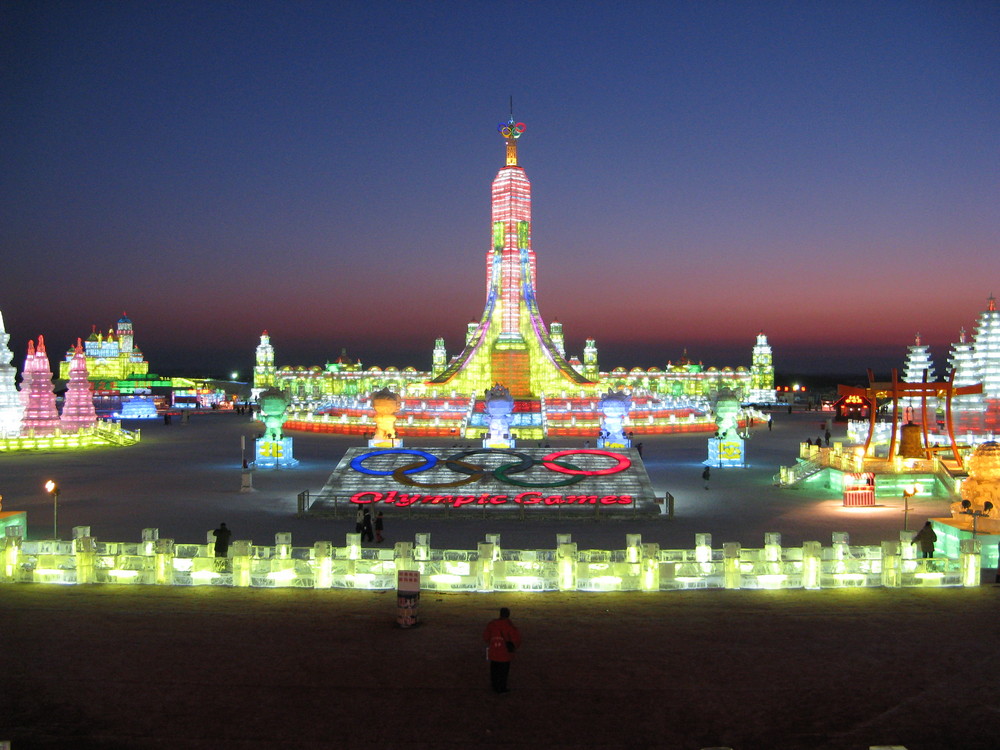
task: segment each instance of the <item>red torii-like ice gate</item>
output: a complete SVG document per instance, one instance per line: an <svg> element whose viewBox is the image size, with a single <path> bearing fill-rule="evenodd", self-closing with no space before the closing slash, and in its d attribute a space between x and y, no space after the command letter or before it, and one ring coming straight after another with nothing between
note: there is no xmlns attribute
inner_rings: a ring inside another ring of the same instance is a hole
<svg viewBox="0 0 1000 750"><path fill-rule="evenodd" d="M841 396L858 396L869 402L869 429L864 448L864 455L868 457L875 430L878 399L892 399L892 427L888 457L891 461L896 455L899 418L899 402L901 398L921 398L921 424L924 450L928 460L932 457L928 440L927 397L934 397L945 402L945 423L954 459L961 470L964 466L954 435L952 415L952 401L954 396L970 395L983 393L982 383L954 387L954 370L947 381L927 382L927 369L923 370L923 380L917 383L901 381L898 376L898 370L893 367L890 382L876 382L871 368L867 371L869 382L868 387L837 385Z"/></svg>

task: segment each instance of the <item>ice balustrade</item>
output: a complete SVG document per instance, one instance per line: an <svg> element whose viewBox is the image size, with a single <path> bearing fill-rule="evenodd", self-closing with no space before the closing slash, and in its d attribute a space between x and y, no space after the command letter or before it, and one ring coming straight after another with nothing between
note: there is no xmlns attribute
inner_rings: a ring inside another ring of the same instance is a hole
<svg viewBox="0 0 1000 750"><path fill-rule="evenodd" d="M99 421L92 426L82 428L76 432L64 432L57 427L51 435L36 435L31 429L16 437L0 437L0 451L12 451L69 449L105 445L129 446L140 441L140 430L129 431L122 428L120 422L106 421Z"/></svg>
<svg viewBox="0 0 1000 750"><path fill-rule="evenodd" d="M903 486L909 486L916 482L929 485L919 494L933 494L933 485L935 476L946 486L951 482L947 471L938 460L896 457L890 462L884 458L866 457L859 454L860 448L855 446L845 446L840 442L834 442L831 448L804 443L800 443L798 462L792 467L779 467L779 473L774 476L775 484L787 486L808 478L827 468L844 473L856 473L869 472L879 475L877 490L882 494L898 494ZM897 475L898 481L887 480L886 475Z"/></svg>
<svg viewBox="0 0 1000 750"><path fill-rule="evenodd" d="M362 548L359 534L347 534L344 547L323 540L310 547L293 547L290 533L277 533L274 546L255 545L249 540L233 541L226 558L215 558L211 531L204 544L181 543L159 538L157 529L145 529L140 543L97 541L86 527L74 527L72 540L23 540L20 527L11 527L0 541L0 583L203 585L271 588L286 587L388 590L396 587L396 570L419 570L423 590L448 592L531 591L662 591L711 588L742 589L979 586L980 539L963 539L957 557L918 558L908 532L901 532L900 541L884 541L879 545L851 546L846 533L835 533L830 547L811 540L800 547L782 547L779 533L766 534L763 548L743 548L736 542L713 548L710 534L697 534L694 549L661 550L657 544L643 543L639 534L627 534L624 550L579 550L569 534L558 534L554 550L503 550L498 535L490 535L473 550L442 550L430 548L430 534L417 534L414 542L397 542L393 548Z"/></svg>

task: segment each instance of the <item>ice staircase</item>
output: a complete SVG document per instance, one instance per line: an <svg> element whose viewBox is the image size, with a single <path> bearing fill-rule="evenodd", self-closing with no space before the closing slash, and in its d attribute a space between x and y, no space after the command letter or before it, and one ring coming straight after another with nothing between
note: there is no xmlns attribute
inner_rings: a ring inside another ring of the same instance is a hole
<svg viewBox="0 0 1000 750"><path fill-rule="evenodd" d="M808 478L822 471L826 466L822 461L813 459L799 459L796 465L791 467L780 467L779 473L774 478L774 484L778 486L785 487L791 486Z"/></svg>

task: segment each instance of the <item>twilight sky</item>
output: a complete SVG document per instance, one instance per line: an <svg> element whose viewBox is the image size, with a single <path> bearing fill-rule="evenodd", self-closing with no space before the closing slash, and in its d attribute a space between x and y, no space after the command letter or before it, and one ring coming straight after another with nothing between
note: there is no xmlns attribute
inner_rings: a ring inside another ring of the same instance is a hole
<svg viewBox="0 0 1000 750"><path fill-rule="evenodd" d="M513 95L515 117L528 125L518 151L533 188L533 235L542 315L563 322L569 353L581 353L585 337L597 338L602 368L663 365L683 352L710 365L748 365L755 334L767 332L779 371L849 373L900 365L916 331L930 344L939 370L961 326L972 329L989 293L1000 293L1000 7L996 2L323 2L6 2L0 5L0 305L19 366L29 337L44 334L53 353L128 312L153 372L247 373L261 329L269 328L279 364L321 364L344 348L368 364L429 367L434 338L444 336L450 355L460 350L466 323L483 311L491 181L503 163L504 144L496 129Z"/></svg>

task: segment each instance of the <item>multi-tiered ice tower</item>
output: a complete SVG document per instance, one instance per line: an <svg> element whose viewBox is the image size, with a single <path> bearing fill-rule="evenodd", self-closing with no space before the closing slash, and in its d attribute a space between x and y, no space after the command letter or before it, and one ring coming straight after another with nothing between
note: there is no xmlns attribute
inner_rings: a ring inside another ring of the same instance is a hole
<svg viewBox="0 0 1000 750"><path fill-rule="evenodd" d="M915 337L915 342L908 347L904 368L903 380L910 383L935 382L935 371L932 361L929 347L923 343L919 331ZM921 399L912 397L904 400L907 421L912 420L916 421L922 404ZM933 410L934 404L930 403L929 408Z"/></svg>
<svg viewBox="0 0 1000 750"><path fill-rule="evenodd" d="M461 393L482 393L496 383L504 385L515 398L530 398L562 389L593 389L597 384L575 370L566 360L543 321L536 301L536 258L531 246L531 186L524 169L518 164L517 143L526 126L512 119L497 126L506 143L506 164L498 173L492 185L492 242L486 258L486 305L479 325L470 324L465 347L431 382Z"/></svg>
<svg viewBox="0 0 1000 750"><path fill-rule="evenodd" d="M956 400L955 407L960 431L1000 432L1000 313L997 309L996 298L991 294L987 300L987 309L983 311L977 323L972 342L961 341L953 346L950 361L954 370L956 385L972 382L983 383L983 394L976 396L964 397Z"/></svg>
<svg viewBox="0 0 1000 750"><path fill-rule="evenodd" d="M14 355L9 347L10 336L5 330L2 312L0 312L0 438L17 436L20 432L21 420L23 415L24 405L21 395L15 385L16 371L11 362Z"/></svg>
<svg viewBox="0 0 1000 750"><path fill-rule="evenodd" d="M61 418L61 427L64 433L73 433L78 431L82 428L92 427L97 421L97 417L93 399L92 387L89 381L87 365L82 342L79 338L75 348L75 353L69 369L69 378Z"/></svg>
<svg viewBox="0 0 1000 750"><path fill-rule="evenodd" d="M60 425L60 418L56 405L51 368L46 350L43 336L39 336L37 348L30 339L23 371L24 375L23 383L28 387L21 391L26 403L22 424L22 434L32 434L38 436L52 435Z"/></svg>

